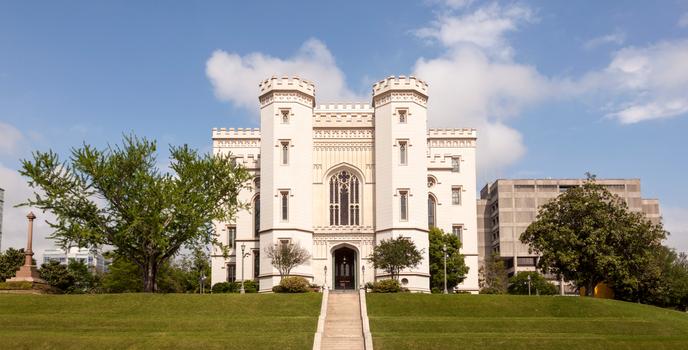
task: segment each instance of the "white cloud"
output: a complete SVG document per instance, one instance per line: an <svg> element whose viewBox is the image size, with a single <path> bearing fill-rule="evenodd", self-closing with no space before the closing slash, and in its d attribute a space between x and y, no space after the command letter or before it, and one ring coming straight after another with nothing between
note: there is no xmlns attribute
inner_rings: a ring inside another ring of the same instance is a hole
<svg viewBox="0 0 688 350"><path fill-rule="evenodd" d="M625 33L618 31L616 32L601 36L593 38L584 43L583 46L586 50L591 50L600 46L608 44L613 44L620 45L624 43L626 38Z"/></svg>
<svg viewBox="0 0 688 350"><path fill-rule="evenodd" d="M337 67L334 57L323 43L316 39L308 39L293 57L283 59L269 56L262 53L252 53L242 56L236 53L230 53L220 50L215 51L206 64L206 74L212 83L216 95L219 99L231 102L237 106L243 107L251 111L257 111L257 104L258 83L274 75L281 76L297 76L316 83L316 95L319 100L336 101L358 100L362 99L347 87L344 73Z"/></svg>
<svg viewBox="0 0 688 350"><path fill-rule="evenodd" d="M436 40L446 47L453 47L467 45L474 45L499 58L510 58L513 54L513 50L504 36L509 32L517 30L522 24L535 21L535 17L531 9L522 5L514 5L503 7L496 3L479 8L471 13L456 15L441 15L430 26L419 29L415 33L418 37Z"/></svg>
<svg viewBox="0 0 688 350"><path fill-rule="evenodd" d="M614 53L610 63L605 69L588 73L568 89L575 94L591 95L603 98L610 109L606 115L624 124L635 123L648 120L674 117L688 113L688 39L662 42L643 47L626 47Z"/></svg>
<svg viewBox="0 0 688 350"><path fill-rule="evenodd" d="M39 265L43 250L53 248L54 242L46 238L53 231L44 220L53 220L54 216L48 213L43 213L40 209L24 207L15 208L16 205L26 201L33 193L26 181L17 171L0 164L0 187L4 189L4 201L2 229L2 249L3 251L10 247L17 249L26 247L27 231L27 220L26 215L32 210L37 217L34 223L33 249Z"/></svg>
<svg viewBox="0 0 688 350"><path fill-rule="evenodd" d="M667 245L676 249L679 251L688 253L688 208L674 207L662 208L662 215L665 227L670 233L666 242Z"/></svg>
<svg viewBox="0 0 688 350"><path fill-rule="evenodd" d="M17 129L12 125L0 122L0 155L14 155L20 149L20 145L24 138L23 134Z"/></svg>
<svg viewBox="0 0 688 350"><path fill-rule="evenodd" d="M683 16L680 17L678 22L677 25L682 28L687 28L688 26L688 12L685 13L681 15Z"/></svg>
<svg viewBox="0 0 688 350"><path fill-rule="evenodd" d="M430 87L429 112L429 123L433 126L459 126L474 127L478 129L478 170L480 179L487 179L500 175L502 169L520 159L526 151L522 135L504 122L519 115L525 108L540 101L549 94L549 81L533 67L515 62L513 58L513 50L505 37L508 32L517 30L522 24L534 21L533 10L517 4L506 8L493 4L468 13L453 16L443 15L430 27L423 28L415 32L418 37L435 39L446 51L439 57L418 59L413 70L415 75L427 81Z"/></svg>

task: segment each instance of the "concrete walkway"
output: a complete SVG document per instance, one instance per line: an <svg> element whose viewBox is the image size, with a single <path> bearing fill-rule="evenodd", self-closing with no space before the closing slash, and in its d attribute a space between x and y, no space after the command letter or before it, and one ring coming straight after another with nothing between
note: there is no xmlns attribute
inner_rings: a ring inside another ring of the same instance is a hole
<svg viewBox="0 0 688 350"><path fill-rule="evenodd" d="M360 309L359 293L356 291L345 293L334 292L329 295L327 314L325 321L325 328L322 340L322 350L364 350L364 345L363 330Z"/></svg>

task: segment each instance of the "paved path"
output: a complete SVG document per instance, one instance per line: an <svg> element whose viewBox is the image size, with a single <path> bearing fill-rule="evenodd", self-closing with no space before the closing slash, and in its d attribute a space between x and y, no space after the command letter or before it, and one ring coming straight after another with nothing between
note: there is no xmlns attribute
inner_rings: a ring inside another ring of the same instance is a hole
<svg viewBox="0 0 688 350"><path fill-rule="evenodd" d="M364 340L362 330L362 325L360 312L359 295L357 292L347 293L338 293L336 292L329 295L327 315L325 322L325 328L322 340L322 350L364 350Z"/></svg>

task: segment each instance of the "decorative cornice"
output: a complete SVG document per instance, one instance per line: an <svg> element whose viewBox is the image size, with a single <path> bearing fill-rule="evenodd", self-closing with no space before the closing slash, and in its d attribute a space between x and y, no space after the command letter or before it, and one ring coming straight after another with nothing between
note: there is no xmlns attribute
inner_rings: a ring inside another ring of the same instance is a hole
<svg viewBox="0 0 688 350"><path fill-rule="evenodd" d="M346 129L324 129L318 128L313 130L313 138L316 139L373 139L374 135L373 129L366 128Z"/></svg>
<svg viewBox="0 0 688 350"><path fill-rule="evenodd" d="M427 107L427 103L428 97L416 91L411 90L403 91L394 90L374 96L374 106L378 108L392 102L412 102L424 107Z"/></svg>
<svg viewBox="0 0 688 350"><path fill-rule="evenodd" d="M312 108L315 102L314 97L306 94L299 91L272 91L260 96L259 99L261 109L262 108L274 102L284 102L298 103L310 108Z"/></svg>

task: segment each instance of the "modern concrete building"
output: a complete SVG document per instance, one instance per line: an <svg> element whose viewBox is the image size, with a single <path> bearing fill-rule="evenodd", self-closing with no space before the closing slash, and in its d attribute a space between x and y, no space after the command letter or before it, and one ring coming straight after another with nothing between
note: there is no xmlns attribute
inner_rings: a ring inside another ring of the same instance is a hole
<svg viewBox="0 0 688 350"><path fill-rule="evenodd" d="M51 261L56 261L66 266L71 261L79 261L87 265L92 272L99 273L107 272L109 261L103 257L103 255L98 251L86 248L82 248L72 247L67 251L60 249L47 249L42 252L43 259L42 263L48 263Z"/></svg>
<svg viewBox="0 0 688 350"><path fill-rule="evenodd" d="M537 255L529 253L528 246L521 243L519 237L536 218L539 207L555 198L561 193L572 187L581 186L586 179L500 179L483 187L480 193L480 198L477 202L480 264L491 254L499 254L504 260L510 275L522 271L534 271L537 261ZM608 189L612 193L624 198L631 211L642 212L653 222L661 221L658 199L642 199L639 179L596 179L597 183Z"/></svg>
<svg viewBox="0 0 688 350"><path fill-rule="evenodd" d="M217 154L231 154L236 162L245 166L255 177L249 187L240 194L240 200L251 204L250 211L241 211L234 222L216 222L216 229L221 240L232 248L227 258L215 250L212 257L212 283L254 278L260 282L260 291L268 291L281 280L265 253L266 248L276 244L297 243L309 251L312 257L306 264L296 267L292 273L306 278L313 283L337 289L353 289L367 282L389 277L385 271L375 271L368 259L374 246L385 238L408 237L423 251L423 260L417 267L401 272L400 282L411 291L429 292L428 227L435 226L460 236L470 272L458 289L473 292L478 291L478 240L476 224L476 173L475 162L476 130L463 128L427 129L428 85L416 77L389 77L373 85L371 102L316 104L314 84L298 78L271 78L259 83L260 129L212 129L213 150Z"/></svg>
<svg viewBox="0 0 688 350"><path fill-rule="evenodd" d="M3 218L4 198L4 189L0 188L0 252L2 252L2 227Z"/></svg>

